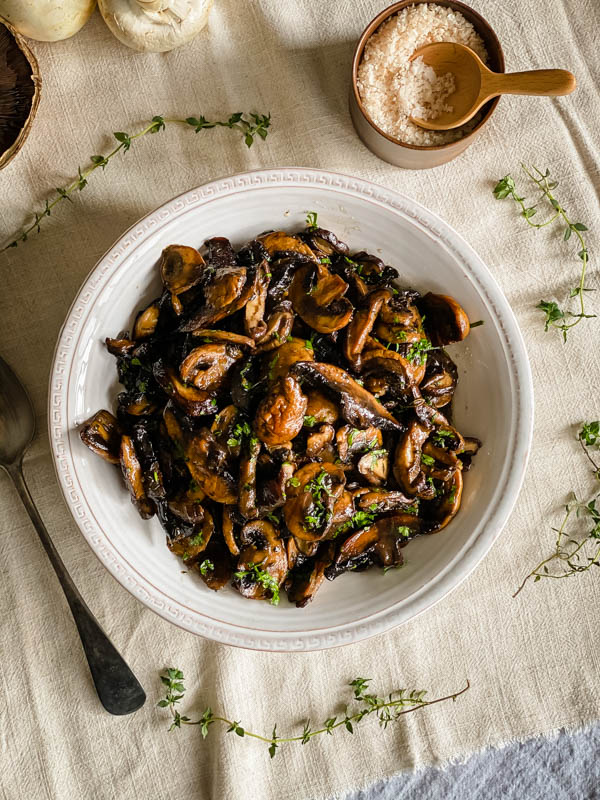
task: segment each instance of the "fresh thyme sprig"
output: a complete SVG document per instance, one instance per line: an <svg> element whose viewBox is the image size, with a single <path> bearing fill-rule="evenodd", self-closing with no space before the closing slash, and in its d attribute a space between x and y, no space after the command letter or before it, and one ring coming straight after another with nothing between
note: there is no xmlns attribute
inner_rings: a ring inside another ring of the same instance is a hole
<svg viewBox="0 0 600 800"><path fill-rule="evenodd" d="M251 737L267 744L270 757L274 757L278 748L284 743L299 742L303 745L308 743L312 738L321 734L332 735L336 729L343 728L350 733L354 733L354 725L360 722L366 717L374 714L383 728L403 715L448 700L454 700L471 688L468 680L465 687L455 693L431 700L424 700L425 691L401 690L392 693L385 698L368 693L370 679L356 678L348 684L353 690L354 698L360 705L350 710L346 707L342 715L329 718L313 730L309 721L306 722L301 733L290 736L278 736L276 724L270 736L265 736L246 730L239 721L233 720L217 715L208 706L198 719L193 720L179 712L175 707L183 698L185 693L183 671L169 667L160 678L166 689L165 697L156 704L162 708L168 708L173 719L168 731L180 728L184 725L200 725L201 737L206 738L210 726L216 723L227 725L226 733L234 733L241 737Z"/></svg>
<svg viewBox="0 0 600 800"><path fill-rule="evenodd" d="M251 147L256 137L264 140L267 136L271 118L270 115L248 114L238 112L233 114L226 120L209 121L203 116L182 119L154 116L150 123L134 134L119 132L113 134L118 144L107 155L94 155L90 157L91 165L83 170L79 166L77 178L67 185L55 189L55 195L45 201L45 208L35 212L33 221L12 237L8 243L0 248L0 252L12 247L18 246L19 242L25 242L32 231L40 232L43 219L49 216L56 205L66 200L72 202L71 194L81 192L87 185L89 176L100 167L103 171L110 161L119 153L128 151L134 141L148 134L155 134L165 129L167 125L185 125L191 127L197 133L203 130L218 127L223 127L240 131L247 147Z"/></svg>
<svg viewBox="0 0 600 800"><path fill-rule="evenodd" d="M539 563L525 578L513 596L517 596L531 578L536 582L544 578L560 579L588 571L593 565L600 566L600 491L595 496L587 503L579 501L575 493L571 493L565 508L565 513L561 526L552 529L556 534L555 548L551 555ZM600 445L600 421L582 424L577 438L593 468L593 474L596 480L600 480L600 466L590 453L590 449L597 449ZM586 520L590 527L583 538L573 539L569 532L567 526L573 515L577 518Z"/></svg>
<svg viewBox="0 0 600 800"><path fill-rule="evenodd" d="M526 206L524 197L518 195L514 180L509 174L499 181L493 190L496 199L512 198L521 209L521 215L531 227L539 229L550 225L558 220L564 224L564 241L568 241L573 233L577 237L579 249L578 256L582 262L579 283L569 291L569 299L579 297L579 309L578 313L563 309L554 301L541 301L536 307L545 313L545 330L549 331L550 327L560 330L566 343L568 331L585 319L594 318L596 314L587 314L585 307L585 292L594 291L585 286L586 272L589 260L589 252L582 232L589 230L584 223L572 221L553 193L559 182L549 180L550 172L547 168L544 173L535 167L529 169L524 163L520 167L542 192L541 198L545 198L555 212L542 223L533 222L531 218L537 213L536 205Z"/></svg>

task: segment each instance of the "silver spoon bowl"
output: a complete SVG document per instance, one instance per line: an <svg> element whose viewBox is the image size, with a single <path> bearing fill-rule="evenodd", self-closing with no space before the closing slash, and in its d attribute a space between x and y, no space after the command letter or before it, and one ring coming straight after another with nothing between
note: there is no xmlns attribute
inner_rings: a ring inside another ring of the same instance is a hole
<svg viewBox="0 0 600 800"><path fill-rule="evenodd" d="M35 416L31 402L24 387L4 360L0 357L0 465L11 478L29 515L59 580L68 602L81 639L92 677L101 703L108 712L115 715L124 715L137 710L144 704L146 697L144 690L129 667L111 642L86 604L72 580L53 543L38 512L24 479L22 469L23 457L33 438L35 431Z"/></svg>

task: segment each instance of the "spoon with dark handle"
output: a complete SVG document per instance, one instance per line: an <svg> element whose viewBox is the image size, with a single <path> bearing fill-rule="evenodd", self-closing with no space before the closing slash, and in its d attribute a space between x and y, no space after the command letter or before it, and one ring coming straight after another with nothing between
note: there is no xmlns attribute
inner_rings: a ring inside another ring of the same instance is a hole
<svg viewBox="0 0 600 800"><path fill-rule="evenodd" d="M23 386L8 365L0 357L0 465L11 478L31 519L63 589L79 632L92 677L101 703L108 712L115 715L123 715L138 710L146 700L145 692L133 673L102 629L75 586L52 541L39 514L23 477L22 468L23 457L32 440L35 430L35 418L30 400Z"/></svg>

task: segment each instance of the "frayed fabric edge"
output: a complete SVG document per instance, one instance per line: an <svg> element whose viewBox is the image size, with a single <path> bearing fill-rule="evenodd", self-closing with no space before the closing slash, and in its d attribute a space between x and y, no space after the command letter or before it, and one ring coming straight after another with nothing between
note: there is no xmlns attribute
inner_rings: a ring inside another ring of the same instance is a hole
<svg viewBox="0 0 600 800"><path fill-rule="evenodd" d="M364 781L338 793L327 793L311 796L311 800L345 800L351 795L374 787L383 782L389 781L402 775L421 773L428 769L435 769L443 772L450 767L466 764L470 759L490 751L501 751L512 745L521 744L542 739L554 740L562 733L572 735L582 733L600 722L595 716L589 719L564 724L545 731L528 733L495 743L484 745L477 749L469 751L447 759L437 759L426 761L382 775L381 777Z"/></svg>

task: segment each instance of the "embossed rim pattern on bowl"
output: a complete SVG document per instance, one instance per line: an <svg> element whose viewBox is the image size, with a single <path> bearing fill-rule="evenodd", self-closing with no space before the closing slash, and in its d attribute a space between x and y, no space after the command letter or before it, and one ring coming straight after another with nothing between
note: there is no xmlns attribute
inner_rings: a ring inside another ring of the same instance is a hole
<svg viewBox="0 0 600 800"><path fill-rule="evenodd" d="M144 604L166 619L189 631L223 643L253 649L275 651L306 651L327 648L358 641L393 628L429 608L465 579L487 552L501 531L516 501L525 473L533 426L533 394L531 374L523 340L510 306L485 265L464 239L437 216L406 196L365 180L323 170L296 168L281 168L249 172L215 181L184 193L149 214L130 228L102 258L85 280L68 313L58 339L50 376L48 407L49 434L57 477L69 509L90 547L113 576ZM217 199L249 190L276 189L280 187L314 187L375 202L419 227L436 240L460 262L479 293L493 311L510 368L515 406L510 468L506 472L498 504L491 509L459 561L414 597L351 623L306 631L275 631L246 628L211 618L166 595L133 568L116 549L96 520L78 483L68 436L74 422L68 419L67 388L74 361L76 340L84 325L91 302L123 260L145 237L191 209L201 207Z"/></svg>

